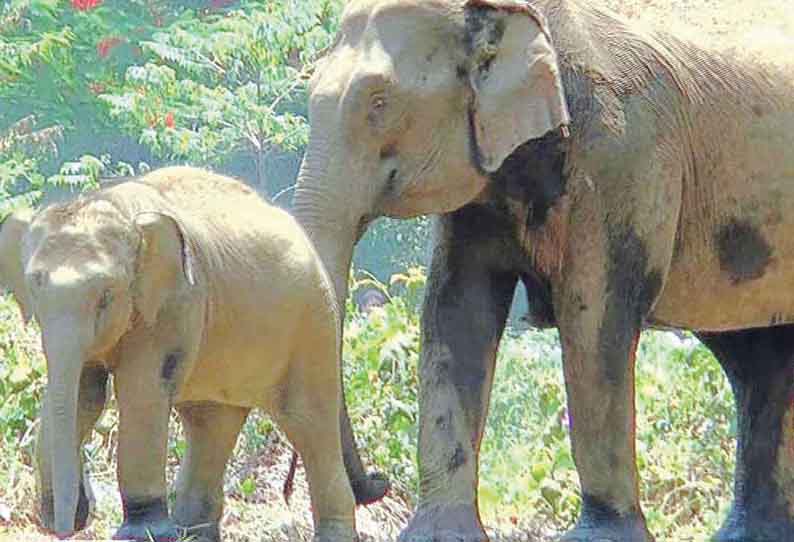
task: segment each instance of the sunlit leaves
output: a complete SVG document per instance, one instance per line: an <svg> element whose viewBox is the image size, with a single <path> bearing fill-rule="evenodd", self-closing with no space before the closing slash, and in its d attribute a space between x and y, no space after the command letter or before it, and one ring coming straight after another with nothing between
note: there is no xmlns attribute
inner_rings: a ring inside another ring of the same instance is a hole
<svg viewBox="0 0 794 542"><path fill-rule="evenodd" d="M108 104L110 115L161 157L203 163L219 163L234 153L243 152L260 158L273 150L294 151L306 144L308 133L307 121L303 114L305 78L312 68L311 63L332 38L339 3L323 0L270 3L243 2L236 8L202 15L186 14L167 29L153 34L151 39L139 42L147 62L128 67L122 85L100 97Z"/></svg>

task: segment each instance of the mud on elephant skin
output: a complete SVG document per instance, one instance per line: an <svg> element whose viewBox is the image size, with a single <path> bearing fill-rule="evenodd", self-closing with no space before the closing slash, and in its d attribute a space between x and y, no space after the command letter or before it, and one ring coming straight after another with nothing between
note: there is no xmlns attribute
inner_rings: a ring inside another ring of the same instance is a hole
<svg viewBox="0 0 794 542"><path fill-rule="evenodd" d="M193 168L166 168L34 213L19 212L10 216L0 228L0 283L10 288L27 319L35 317L40 326L49 375L36 453L42 525L62 538L87 525L92 494L82 467L81 447L105 407L108 377L112 372L119 414L118 476L125 519L116 538L174 540L183 528L208 540L219 540L225 467L250 408L265 408L287 434L306 464L318 541L353 541L355 500L347 472L357 485L359 500L373 500L386 481L365 475L348 427L343 437L339 316L332 285L310 241L293 218L265 202L240 182ZM169 412L173 406L181 415L188 445L176 483L176 504L169 515L165 474ZM343 454L342 438L350 439Z"/></svg>
<svg viewBox="0 0 794 542"><path fill-rule="evenodd" d="M330 272L339 299L344 299L352 249L370 222L380 216L438 215L423 318L420 364L419 499L416 513L402 540L485 540L477 508L477 464L497 350L514 287L520 279L527 286L535 322L558 327L561 337L575 461L584 502L580 522L566 537L587 540L600 537L618 542L651 541L640 505L635 453L634 354L641 329L654 324L706 333L737 333L755 327L765 347L753 351L740 339L713 340L719 359L733 377L739 428L736 505L716 540L749 542L769 539L794 541L794 409L790 355L774 327L794 322L794 212L794 76L731 53L706 50L666 34L641 29L586 0L354 0L346 6L335 45L319 64L310 86L310 139L295 194L294 209Z"/></svg>

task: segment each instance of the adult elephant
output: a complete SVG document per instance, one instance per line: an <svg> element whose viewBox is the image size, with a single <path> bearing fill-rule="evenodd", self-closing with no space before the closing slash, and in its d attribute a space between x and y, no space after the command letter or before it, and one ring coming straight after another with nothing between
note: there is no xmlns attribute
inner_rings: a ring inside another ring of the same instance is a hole
<svg viewBox="0 0 794 542"><path fill-rule="evenodd" d="M439 215L424 311L420 365L419 504L402 540L486 540L477 509L477 460L486 415L497 347L517 280L526 284L536 320L558 326L562 342L574 457L581 482L582 506L580 520L563 541L652 541L639 502L635 454L634 353L644 324L693 329L711 346L731 379L738 405L738 459L734 507L715 539L722 541L794 540L794 329L779 326L794 321L794 213L794 82L782 73L720 53L706 51L662 33L644 33L613 14L579 0L359 0L347 5L336 42L311 82L311 135L296 194L295 211L317 246L343 301L353 245L377 216L409 217L427 213Z"/></svg>

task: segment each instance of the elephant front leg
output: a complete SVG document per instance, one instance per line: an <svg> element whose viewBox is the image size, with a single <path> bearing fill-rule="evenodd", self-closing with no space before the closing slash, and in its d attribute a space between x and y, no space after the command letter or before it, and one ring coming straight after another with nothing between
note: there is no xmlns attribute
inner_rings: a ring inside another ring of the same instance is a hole
<svg viewBox="0 0 794 542"><path fill-rule="evenodd" d="M422 351L420 359L419 432L419 503L413 519L400 536L401 542L440 541L476 542L486 540L477 505L478 457L487 411L497 350L517 280L514 273L494 271L490 262L481 259L483 253L469 244L467 253L462 244L436 248L427 287L422 327Z"/></svg>
<svg viewBox="0 0 794 542"><path fill-rule="evenodd" d="M108 373L103 367L85 367L81 374L77 416L78 432L78 442L83 443L90 435L104 409L107 397L107 387ZM40 510L40 522L45 529L52 530L54 525L54 513L51 454L47 445L51 429L46 415L41 414L36 444L37 488ZM75 531L83 530L88 524L90 515L94 506L94 498L86 472L81 468L82 475L75 524Z"/></svg>
<svg viewBox="0 0 794 542"><path fill-rule="evenodd" d="M563 276L554 289L555 307L563 350L563 362L569 413L572 450L581 485L582 504L578 524L561 538L563 542L576 542L606 540L613 542L648 542L653 539L647 529L639 501L635 446L634 358L642 324L661 288L661 272L654 270L645 244L632 234L622 235L613 230L607 235L577 236L570 253L579 256L570 258Z"/></svg>
<svg viewBox="0 0 794 542"><path fill-rule="evenodd" d="M734 392L737 414L737 445L734 502L730 513L714 539L718 542L794 542L794 326L784 326L731 332L699 334L699 338L712 350L728 376Z"/></svg>
<svg viewBox="0 0 794 542"><path fill-rule="evenodd" d="M168 516L165 470L167 454L168 427L171 403L169 382L163 381L161 369L164 359L154 352L138 352L123 360L113 374L119 413L119 428L117 460L118 464L117 470L124 517L123 524L115 534L113 539L155 542L176 541L179 537L178 529Z"/></svg>
<svg viewBox="0 0 794 542"><path fill-rule="evenodd" d="M181 465L176 485L176 502L173 515L177 524L186 528L188 536L196 542L221 542L219 525L223 510L223 479L226 466L248 413L250 409L212 403L192 403L178 406L178 410L182 419L187 441L187 450Z"/></svg>

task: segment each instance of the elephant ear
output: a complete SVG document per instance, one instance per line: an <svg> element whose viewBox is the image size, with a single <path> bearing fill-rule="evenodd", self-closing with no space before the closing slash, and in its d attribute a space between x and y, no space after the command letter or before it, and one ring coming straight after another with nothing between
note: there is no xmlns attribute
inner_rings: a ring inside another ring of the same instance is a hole
<svg viewBox="0 0 794 542"><path fill-rule="evenodd" d="M194 260L190 246L186 240L180 223L170 215L157 212L142 212L135 217L135 225L141 235L141 242L138 250L135 286L135 303L147 326L155 323L158 315L166 300L188 287L195 285Z"/></svg>
<svg viewBox="0 0 794 542"><path fill-rule="evenodd" d="M7 217L0 225L0 289L8 287L20 308L24 321L28 323L32 315L32 305L29 293L24 280L24 267L22 259L22 239L29 226L32 215L32 210L19 210Z"/></svg>
<svg viewBox="0 0 794 542"><path fill-rule="evenodd" d="M563 125L563 132L566 136L569 117L556 55L544 17L524 0L468 0L465 12L469 83L474 94L470 112L470 121L479 165L485 172L494 172L517 147L529 140L539 138L551 130Z"/></svg>

